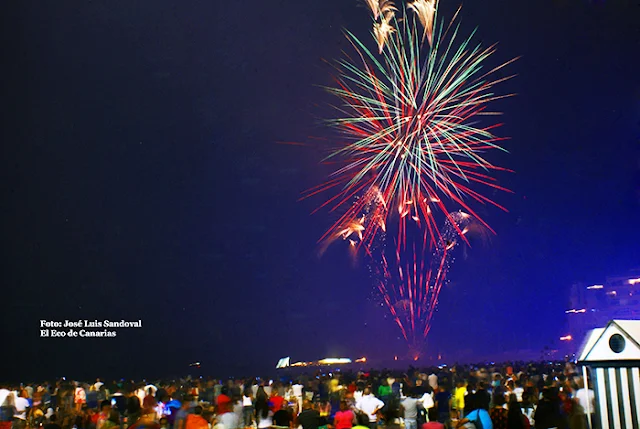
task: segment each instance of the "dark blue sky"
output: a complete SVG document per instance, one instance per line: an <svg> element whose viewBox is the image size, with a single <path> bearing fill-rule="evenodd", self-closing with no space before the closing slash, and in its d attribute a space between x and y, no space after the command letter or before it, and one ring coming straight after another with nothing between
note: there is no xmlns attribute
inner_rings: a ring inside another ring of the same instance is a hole
<svg viewBox="0 0 640 429"><path fill-rule="evenodd" d="M322 181L328 171L320 164L321 150L282 145L276 141L307 141L309 136L331 137L333 133L318 124L332 98L316 87L330 83L331 71L321 60L339 58L348 45L340 30L346 26L366 40L371 18L356 0L330 0L319 2L171 2L159 0L82 2L26 1L6 6L4 81L3 173L4 312L3 337L12 345L15 373L25 377L107 374L142 375L181 371L189 361L199 360L217 374L248 372L274 364L281 355L305 360L329 354L395 354L403 350L392 322L369 299L372 289L363 268L354 268L339 245L318 260L315 243L332 221L328 214L309 215L322 200L297 201L302 191ZM540 348L561 334L568 288L573 281L595 282L640 265L640 25L640 5L635 1L582 1L520 2L491 0L465 3L461 15L464 34L479 26L477 41L499 44L494 63L523 55L509 70L520 75L501 89L519 95L493 105L506 113L500 134L510 136L509 153L492 159L517 171L499 179L516 193L495 196L511 211L480 210L497 233L486 247L474 247L456 262L450 274L451 285L443 291L430 342L431 348L453 356L459 349L488 354L501 341L500 349ZM116 340L39 340L37 322L41 319L144 319L144 329L120 331ZM442 1L440 14L450 18L459 2Z"/></svg>

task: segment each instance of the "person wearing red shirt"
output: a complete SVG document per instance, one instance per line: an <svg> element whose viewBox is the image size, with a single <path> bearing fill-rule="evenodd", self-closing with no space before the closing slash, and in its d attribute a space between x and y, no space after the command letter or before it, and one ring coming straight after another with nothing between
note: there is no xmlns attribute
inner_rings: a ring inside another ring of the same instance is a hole
<svg viewBox="0 0 640 429"><path fill-rule="evenodd" d="M208 429L209 427L207 420L202 416L203 408L197 405L194 409L194 413L188 415L186 421L185 425L185 429Z"/></svg>
<svg viewBox="0 0 640 429"><path fill-rule="evenodd" d="M340 410L335 414L334 419L334 425L335 429L352 429L355 417L354 413L349 409L347 402L343 400L340 403Z"/></svg>
<svg viewBox="0 0 640 429"><path fill-rule="evenodd" d="M223 388L223 390L221 394L217 397L217 413L219 414L223 414L227 412L230 412L232 407L231 398L226 394L227 392L225 388Z"/></svg>
<svg viewBox="0 0 640 429"><path fill-rule="evenodd" d="M282 409L282 406L284 402L284 398L278 395L277 390L278 389L274 389L273 388L271 397L269 399L269 404L270 410L274 413Z"/></svg>
<svg viewBox="0 0 640 429"><path fill-rule="evenodd" d="M98 412L97 414L94 409L89 408L88 410L87 408L87 414L88 420L90 420L93 424L97 425L98 420L100 416Z"/></svg>

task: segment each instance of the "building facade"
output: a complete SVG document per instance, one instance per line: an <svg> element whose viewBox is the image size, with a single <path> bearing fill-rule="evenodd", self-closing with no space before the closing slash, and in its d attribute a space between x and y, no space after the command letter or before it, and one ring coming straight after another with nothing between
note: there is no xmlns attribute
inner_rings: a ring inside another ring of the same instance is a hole
<svg viewBox="0 0 640 429"><path fill-rule="evenodd" d="M632 320L640 320L640 268L632 270L627 274L607 277L603 283L591 284L577 283L571 286L569 305L565 312L568 330L567 334L577 343L576 348L590 330L604 326L610 321L615 319Z"/></svg>

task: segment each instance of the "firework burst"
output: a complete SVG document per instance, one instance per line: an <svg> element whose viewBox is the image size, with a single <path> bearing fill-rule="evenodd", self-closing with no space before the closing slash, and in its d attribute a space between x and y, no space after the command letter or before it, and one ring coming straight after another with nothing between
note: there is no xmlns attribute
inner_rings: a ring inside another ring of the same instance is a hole
<svg viewBox="0 0 640 429"><path fill-rule="evenodd" d="M339 147L325 160L337 166L327 182L309 191L305 197L328 192L334 194L321 206L343 213L321 239L324 248L336 240L348 241L351 249L363 249L371 262L370 266L379 295L412 348L418 350L429 332L441 289L445 283L455 247L465 240L469 230L492 230L472 209L473 204L490 204L504 209L483 193L482 189L507 191L492 177L492 173L507 170L490 162L486 156L489 151L505 151L501 146L502 139L493 134L499 123L486 123L479 118L500 114L487 109L490 102L513 94L501 95L494 93L494 86L514 76L496 77L497 72L514 60L493 68L487 68L488 59L495 53L495 45L486 48L472 41L473 33L467 38L460 38L460 26L456 22L459 10L449 24L438 24L437 0L415 0L409 4L410 14L403 7L401 11L389 0L365 0L373 15L372 32L377 49L372 51L351 32L345 32L356 54L337 63L336 85L326 89L341 101L336 105L337 117L329 122L343 135ZM386 246L389 237L394 247Z"/></svg>
<svg viewBox="0 0 640 429"><path fill-rule="evenodd" d="M500 206L477 190L478 185L503 190L490 175L491 171L504 170L486 159L485 154L491 150L505 150L499 145L503 139L495 136L492 131L501 124L478 125L478 117L498 114L487 109L487 103L510 95L497 95L492 91L495 85L511 77L491 79L492 75L507 63L486 72L486 60L496 51L494 46L486 48L472 44L471 37L458 42L459 25L433 27L433 46L424 46L413 16L398 19L391 9L389 22L379 7L373 34L383 56L379 58L351 33L346 34L356 52L358 60L347 59L339 62L337 66L341 73L336 86L327 89L342 101L336 108L340 116L329 122L343 134L342 146L329 157L328 161L338 164L330 180L308 194L331 190L336 193L324 205L334 209L340 206L350 206L323 238L330 238L365 212L377 221L368 223L361 233L360 243L368 244L392 216L398 216L402 224L408 220L419 223L428 231L431 244L436 245L439 234L435 217L436 212L448 216L450 202L477 217L470 205L471 201ZM410 4L417 11L422 11L435 3L422 1ZM430 16L428 11L416 14L422 22ZM388 26L380 36L381 22ZM385 203L373 203L367 195ZM400 243L405 229L400 228Z"/></svg>

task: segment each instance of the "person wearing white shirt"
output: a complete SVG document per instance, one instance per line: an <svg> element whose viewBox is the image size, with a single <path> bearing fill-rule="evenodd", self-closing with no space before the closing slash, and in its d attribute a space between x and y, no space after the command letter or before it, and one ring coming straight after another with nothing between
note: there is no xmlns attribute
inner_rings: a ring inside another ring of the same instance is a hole
<svg viewBox="0 0 640 429"><path fill-rule="evenodd" d="M362 398L363 394L363 390L360 390L360 388L357 388L353 395L354 395L354 400L356 403Z"/></svg>
<svg viewBox="0 0 640 429"><path fill-rule="evenodd" d="M581 380L579 383L579 388L576 392L575 397L584 410L584 413L587 414L587 413L591 414L591 421L593 422L595 418L595 399L594 390L584 387L584 381Z"/></svg>
<svg viewBox="0 0 640 429"><path fill-rule="evenodd" d="M356 403L356 408L366 414L369 419L370 427L371 429L375 429L377 421L377 412L384 407L384 402L383 402L371 393L371 390L368 386L364 391L362 396Z"/></svg>
<svg viewBox="0 0 640 429"><path fill-rule="evenodd" d="M143 407L144 397L145 399L146 394L145 390L142 388L138 388L134 393L137 398L138 398L140 402L140 406Z"/></svg>
<svg viewBox="0 0 640 429"><path fill-rule="evenodd" d="M428 383L433 390L436 390L438 387L438 376L434 373L433 373L428 376Z"/></svg>
<svg viewBox="0 0 640 429"><path fill-rule="evenodd" d="M244 427L250 427L253 423L253 401L250 388L245 389L245 394L243 394L242 404L243 406L243 421Z"/></svg>
<svg viewBox="0 0 640 429"><path fill-rule="evenodd" d="M29 402L27 398L28 393L24 390L20 394L14 398L14 410L12 429L24 429L26 426L27 410L29 407Z"/></svg>
<svg viewBox="0 0 640 429"><path fill-rule="evenodd" d="M302 397L303 395L303 385L298 383L297 383L292 386L292 388L294 396L298 397Z"/></svg>
<svg viewBox="0 0 640 429"><path fill-rule="evenodd" d="M419 400L425 410L427 410L435 406L435 402L433 398L433 394L431 393L424 393L420 400Z"/></svg>
<svg viewBox="0 0 640 429"><path fill-rule="evenodd" d="M513 392L516 396L518 402L522 402L522 396L524 392L524 388L518 383L514 389Z"/></svg>
<svg viewBox="0 0 640 429"><path fill-rule="evenodd" d="M417 429L418 427L417 423L418 413L418 409L419 399L417 398L418 394L411 392L410 396L409 396L402 400L401 405L401 409L403 410L403 414L405 426L405 429Z"/></svg>
<svg viewBox="0 0 640 429"><path fill-rule="evenodd" d="M99 379L97 379L95 384L93 386L96 391L100 390L100 388L105 384Z"/></svg>
<svg viewBox="0 0 640 429"><path fill-rule="evenodd" d="M576 397L586 413L588 411L593 413L595 409L595 398L594 391L590 389L585 389L584 387L579 389L576 393Z"/></svg>
<svg viewBox="0 0 640 429"><path fill-rule="evenodd" d="M8 397L10 393L11 392L7 389L3 388L1 389L0 390L0 406L5 406L5 401Z"/></svg>
<svg viewBox="0 0 640 429"><path fill-rule="evenodd" d="M296 399L297 405L297 413L299 413L302 411L303 399L303 385L299 383L295 383L292 387L293 394Z"/></svg>

